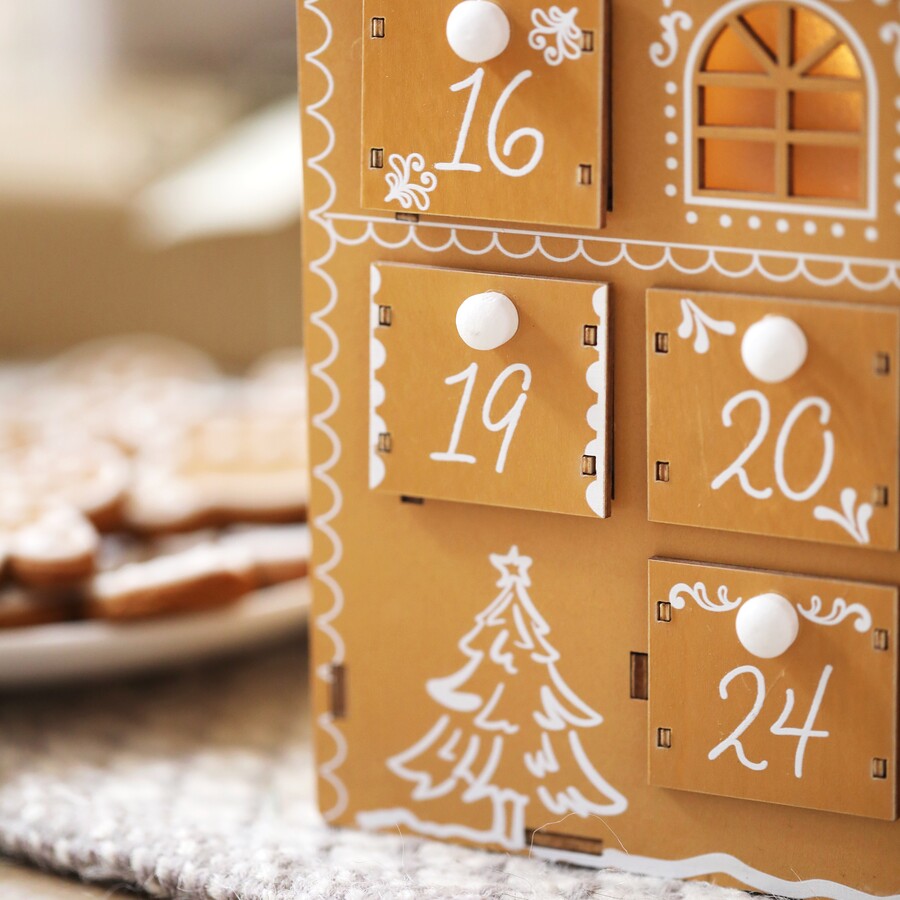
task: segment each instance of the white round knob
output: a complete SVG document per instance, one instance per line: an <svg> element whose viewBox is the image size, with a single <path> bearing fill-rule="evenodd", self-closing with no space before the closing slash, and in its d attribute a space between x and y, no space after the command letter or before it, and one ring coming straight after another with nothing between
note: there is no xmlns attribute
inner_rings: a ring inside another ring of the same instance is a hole
<svg viewBox="0 0 900 900"><path fill-rule="evenodd" d="M451 12L447 20L446 31L447 40L455 53L464 60L471 63L481 63L486 62L500 55L507 47L510 36L510 27L508 18L501 8L489 0L463 0Z"/></svg>
<svg viewBox="0 0 900 900"><path fill-rule="evenodd" d="M775 658L786 652L796 639L799 631L799 617L793 605L782 595L775 593L765 593L747 600L740 608L737 614L735 626L739 641L746 650L758 658L767 659Z"/></svg>
<svg viewBox="0 0 900 900"><path fill-rule="evenodd" d="M518 326L518 315L515 304L505 295L494 290L469 296L457 309L456 324L459 335L468 346L476 350L493 350L508 342L516 333Z"/></svg>
<svg viewBox="0 0 900 900"><path fill-rule="evenodd" d="M783 382L794 375L804 364L808 351L808 344L805 334L798 324L787 317L776 315L769 315L750 326L743 337L741 349L743 361L749 372L760 381L771 384Z"/></svg>

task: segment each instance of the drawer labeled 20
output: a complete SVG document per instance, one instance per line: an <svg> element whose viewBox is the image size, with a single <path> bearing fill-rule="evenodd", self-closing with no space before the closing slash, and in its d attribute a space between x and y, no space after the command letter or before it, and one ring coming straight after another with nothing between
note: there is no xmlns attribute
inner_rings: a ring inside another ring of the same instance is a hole
<svg viewBox="0 0 900 900"><path fill-rule="evenodd" d="M609 443L609 302L606 284L379 263L371 269L370 487L396 494L607 518L610 506Z"/></svg>
<svg viewBox="0 0 900 900"><path fill-rule="evenodd" d="M898 548L898 350L900 312L889 308L653 289L647 299L649 458L649 512L655 521L882 549Z"/></svg>

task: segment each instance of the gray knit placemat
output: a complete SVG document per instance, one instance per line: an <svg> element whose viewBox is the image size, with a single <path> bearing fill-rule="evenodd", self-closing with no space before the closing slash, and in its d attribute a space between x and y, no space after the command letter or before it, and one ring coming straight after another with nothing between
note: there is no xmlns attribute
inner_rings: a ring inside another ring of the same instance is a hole
<svg viewBox="0 0 900 900"><path fill-rule="evenodd" d="M699 884L637 877L611 871L595 872L390 835L371 835L323 827L315 812L305 682L307 663L303 647L295 643L248 658L126 683L14 696L0 696L0 852L90 880L131 884L157 897L263 900L295 898L474 898L504 900L664 898L674 900L746 900L746 894Z"/></svg>

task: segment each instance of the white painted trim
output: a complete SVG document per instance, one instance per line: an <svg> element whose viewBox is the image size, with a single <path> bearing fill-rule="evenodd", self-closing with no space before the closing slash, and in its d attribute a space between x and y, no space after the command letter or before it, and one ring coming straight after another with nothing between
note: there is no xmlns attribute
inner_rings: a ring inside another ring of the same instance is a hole
<svg viewBox="0 0 900 900"><path fill-rule="evenodd" d="M320 680L331 683L331 666L343 663L345 652L343 640L333 623L342 611L344 603L343 589L332 573L342 560L343 546L339 533L332 523L342 508L343 498L340 486L330 473L341 459L342 449L340 438L330 422L340 405L341 396L339 386L327 371L340 354L339 336L326 320L338 303L337 284L325 268L335 254L338 244L334 231L326 217L337 195L336 183L324 165L335 146L335 131L322 110L332 98L334 86L333 74L319 58L331 44L333 33L330 19L317 5L320 0L304 0L304 6L321 20L325 30L322 45L304 56L306 64L317 67L325 81L325 91L319 99L305 106L306 115L316 120L325 130L327 137L324 149L306 160L307 167L322 177L329 189L322 205L308 212L309 219L322 227L328 238L328 246L320 257L309 262L309 270L325 284L329 299L322 308L310 314L310 325L324 332L330 349L323 359L311 362L310 375L322 382L332 399L325 409L311 416L312 427L320 431L332 448L327 459L312 467L312 475L332 497L331 507L313 515L311 525L325 539L316 543L319 548L327 541L332 547L332 554L326 559L317 551L312 577L331 593L334 602L329 610L314 617L314 627L331 641L334 648L330 660L317 668L315 674ZM329 713L323 713L316 718L317 726L335 743L332 759L318 761L318 776L333 787L336 797L333 807L322 812L328 822L341 815L348 805L348 792L337 772L346 758L346 741Z"/></svg>
<svg viewBox="0 0 900 900"><path fill-rule="evenodd" d="M822 204L711 197L694 193L693 182L694 150L694 77L697 58L711 32L735 11L753 5L753 0L732 0L720 8L699 30L688 53L683 76L684 112L682 143L684 148L684 198L688 205L733 209L740 209L845 219L873 220L877 217L878 125L879 93L874 66L865 44L847 21L820 0L792 0L797 4L811 9L833 24L850 42L863 70L866 90L868 163L867 168L866 205L864 209L833 206Z"/></svg>
<svg viewBox="0 0 900 900"><path fill-rule="evenodd" d="M358 246L370 240L385 249L394 251L412 245L423 251L436 254L454 248L473 256L484 256L496 250L511 259L520 260L539 255L551 263L568 263L580 258L591 265L606 268L625 263L640 271L656 271L669 266L684 275L693 277L712 271L733 280L742 280L756 273L774 284L783 284L802 279L821 288L830 288L847 283L864 292L873 293L891 288L900 289L900 262L859 257L839 257L822 254L767 251L738 247L720 247L656 241L621 239L470 225L451 226L437 222L401 223L394 218L332 213L328 217L336 240L344 246ZM533 237L532 246L524 252L514 252L505 247L500 236L505 234L522 235ZM658 247L662 251L658 259L649 263L636 260L630 255L630 247ZM566 239L574 249L558 257L542 244L545 239ZM619 249L609 260L593 258L587 249L592 245L610 245ZM678 261L676 254L679 250L698 251L706 257L700 264L684 265ZM366 230L354 236L340 233L335 225L341 221L366 223ZM489 234L491 238L484 247L468 247L459 237L471 233ZM788 272L772 272L764 265L769 259L794 261L794 267ZM816 262L839 267L836 275L820 276L809 269ZM430 229L449 236L441 244L433 245L422 240L421 235ZM402 230L397 241L385 239L377 231L378 225L388 225ZM865 280L853 267L875 270L877 280ZM736 257L746 259L746 264L730 269L723 260L733 264Z"/></svg>

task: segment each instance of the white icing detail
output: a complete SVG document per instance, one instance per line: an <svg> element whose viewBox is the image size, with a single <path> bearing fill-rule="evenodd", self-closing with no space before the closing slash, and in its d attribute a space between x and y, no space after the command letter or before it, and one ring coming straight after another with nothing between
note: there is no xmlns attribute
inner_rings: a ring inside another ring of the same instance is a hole
<svg viewBox="0 0 900 900"><path fill-rule="evenodd" d="M822 505L816 506L813 513L816 520L827 522L832 522L838 525L860 544L866 544L870 543L869 522L874 512L873 504L862 502L857 506L858 491L848 487L843 489L840 494L841 506L841 512Z"/></svg>
<svg viewBox="0 0 900 900"><path fill-rule="evenodd" d="M803 727L799 728L787 726L785 723L790 716L794 706L794 692L792 688L786 688L785 705L777 720L770 728L771 733L778 736L795 736L799 738L795 753L794 774L797 779L801 779L803 775L803 765L806 747L808 742L811 738L828 738L831 732L822 730L816 731L813 727L824 697L825 690L834 668L830 665L825 665Z"/></svg>
<svg viewBox="0 0 900 900"><path fill-rule="evenodd" d="M450 442L447 451L441 452L432 452L429 457L435 461L456 462L474 464L477 458L472 455L459 453L457 449L478 371L478 363L473 363L461 372L447 377L443 382L449 386L461 382L465 382L464 388L451 434Z"/></svg>
<svg viewBox="0 0 900 900"><path fill-rule="evenodd" d="M743 734L754 722L763 708L766 696L764 675L755 666L740 666L727 673L721 680L719 686L719 695L722 700L728 700L728 686L735 677L745 674L752 675L756 683L756 693L752 708L737 727L708 753L708 760L713 761L723 754L727 749L734 749L740 763L746 768L756 771L764 771L768 766L768 760L763 760L756 762L752 761L747 757L740 739Z"/></svg>
<svg viewBox="0 0 900 900"><path fill-rule="evenodd" d="M819 471L808 487L801 491L796 491L788 484L785 473L785 458L787 447L797 421L807 409L818 408L820 425L824 426L828 424L831 414L831 406L822 397L807 397L798 402L787 415L777 437L773 465L776 484L786 498L795 502L805 502L817 494L830 476L834 464L835 446L833 432L823 428L823 443L822 460ZM733 425L732 412L744 402L754 401L758 404L760 412L759 426L754 436L737 458L711 482L712 490L718 490L733 477L737 476L741 488L748 496L764 500L772 496L772 487L757 489L752 486L744 467L766 439L771 422L770 404L766 396L756 390L748 390L735 395L723 407L722 422L727 428Z"/></svg>
<svg viewBox="0 0 900 900"><path fill-rule="evenodd" d="M867 179L864 208L806 203L794 201L785 202L702 195L694 192L693 178L695 154L694 139L696 91L693 85L693 77L698 68L698 58L710 35L720 28L728 18L746 8L748 0L731 0L718 8L701 27L695 37L688 54L684 70L684 190L685 202L694 205L750 210L762 210L800 215L825 216L834 218L871 220L877 218L879 145L878 121L879 109L879 89L874 65L866 44L846 20L821 0L803 0L803 6L816 12L843 34L856 55L865 81L866 109Z"/></svg>
<svg viewBox="0 0 900 900"><path fill-rule="evenodd" d="M894 45L893 61L895 70L900 78L900 23L894 22L889 22L882 25L879 31L879 37L886 45Z"/></svg>
<svg viewBox="0 0 900 900"><path fill-rule="evenodd" d="M513 302L504 294L494 291L489 291L469 296L459 307L456 316L456 325L459 335L465 344L474 350L485 351L493 350L507 343L517 332L519 321L518 312Z"/></svg>
<svg viewBox="0 0 900 900"><path fill-rule="evenodd" d="M377 488L383 481L386 473L385 463L377 449L379 435L388 431L386 423L377 411L385 399L385 390L376 373L383 366L386 359L386 348L378 337L379 315L377 296L381 285L381 275L377 265L371 265L370 270L370 334L369 357L370 380L369 391L369 489Z"/></svg>
<svg viewBox="0 0 900 900"><path fill-rule="evenodd" d="M805 609L797 603L797 611L810 622L826 626L835 626L851 616L855 616L856 620L853 626L856 631L865 634L872 626L872 616L867 607L860 603L849 604L842 598L837 598L833 601L831 611L827 614L822 614L823 602L819 596L813 595L810 599L810 609Z"/></svg>
<svg viewBox="0 0 900 900"><path fill-rule="evenodd" d="M776 482L783 495L794 502L804 502L815 496L825 484L832 471L835 453L835 443L833 433L829 430L823 430L823 447L822 460L819 471L814 479L804 491L794 491L787 482L784 467L784 459L788 442L798 419L808 409L819 408L819 423L824 427L830 420L831 406L822 397L807 397L796 404L786 418L777 438L775 456L775 468Z"/></svg>
<svg viewBox="0 0 900 900"><path fill-rule="evenodd" d="M559 6L553 5L546 11L539 8L532 9L531 20L533 27L528 36L529 47L542 52L545 62L552 66L558 66L567 59L576 60L582 56L582 33L575 20L579 8L573 8L565 13Z"/></svg>
<svg viewBox="0 0 900 900"><path fill-rule="evenodd" d="M687 596L703 609L712 612L727 612L739 607L743 599L739 597L734 600L729 600L727 586L721 585L717 592L717 601L710 600L705 583L697 582L692 586L685 583L677 583L670 589L668 600L674 609L683 609L686 604L683 594Z"/></svg>
<svg viewBox="0 0 900 900"><path fill-rule="evenodd" d="M900 894L895 893L889 896L871 894L825 879L783 879L752 867L732 855L724 853L710 853L682 859L659 859L622 851L612 847L604 849L602 856L535 846L530 851L532 856L541 859L600 869L612 868L635 874L659 877L687 879L724 874L757 890L794 900L811 900L822 897L832 900L900 900Z"/></svg>
<svg viewBox="0 0 900 900"><path fill-rule="evenodd" d="M37 511L8 537L10 556L37 562L52 563L92 556L99 548L99 537L94 527L75 509L64 506L56 506Z"/></svg>
<svg viewBox="0 0 900 900"><path fill-rule="evenodd" d="M338 302L337 284L326 269L338 246L337 234L328 217L337 193L335 181L324 165L335 146L335 132L324 110L333 96L334 78L329 68L320 58L330 47L333 35L332 24L327 14L318 7L320 0L304 0L304 7L321 21L324 32L321 45L305 54L304 61L319 71L325 84L322 96L305 106L305 114L321 125L327 137L322 150L307 157L306 167L321 176L327 187L326 198L320 206L309 210L309 219L321 227L328 243L322 255L308 262L310 272L320 279L325 289L325 299L309 316L310 326L321 331L328 348L310 368L310 375L320 382L328 398L319 411L311 416L312 425L331 448L312 469L312 475L321 485L320 498L311 524L321 533L314 572L319 610L314 616L314 627L331 641L333 649L330 656L323 644L319 648L320 665L316 669L316 677L326 681L330 680L330 666L344 662L345 650L343 639L333 623L342 611L344 603L343 589L333 573L343 557L343 544L333 522L341 510L343 499L341 488L331 473L342 457L342 441L330 421L340 407L341 394L337 383L328 371L340 353L340 341L328 318ZM334 742L334 753L329 760L324 742L318 755L318 773L323 783L330 785L335 795L333 806L326 807L326 799L322 797L322 816L327 821L332 821L343 813L348 804L347 789L337 772L346 759L346 741L327 713L317 718L318 727ZM330 592L332 599L331 607L327 608L324 592Z"/></svg>
<svg viewBox="0 0 900 900"><path fill-rule="evenodd" d="M484 77L484 69L478 68L472 75L461 81L451 85L450 90L455 93L471 86L471 91L466 106L462 123L458 135L457 142L452 162L439 162L434 165L435 170L464 171L479 172L483 169L479 164L469 163L462 163L462 158Z"/></svg>
<svg viewBox="0 0 900 900"><path fill-rule="evenodd" d="M730 247L647 240L612 238L516 228L500 228L459 222L451 226L437 222L401 223L390 217L362 214L329 213L326 217L331 223L366 223L362 232L341 233L332 227L335 238L343 246L358 246L370 240L382 248L392 250L413 246L427 253L438 254L454 248L470 256L482 257L496 250L513 261L539 256L551 263L569 263L579 259L599 268L609 268L624 263L639 271L656 271L669 267L688 277L712 272L731 280L743 280L754 275L779 285L801 280L826 289L848 283L862 292L875 293L900 286L900 261L865 257L840 257L819 253L800 253L773 249L765 250L735 246ZM504 235L530 237L532 243L523 251L517 241L515 251L506 247L501 239ZM652 261L634 259L631 248L659 248L660 256ZM488 235L488 239L475 246L461 241L460 235ZM561 241L566 250L562 254L552 253L544 243L545 239ZM401 237L389 241L378 232L378 225ZM427 242L422 237L429 232L441 235L437 244ZM677 253L682 250L690 255L691 263L680 262ZM821 274L820 264L836 270L830 275ZM873 270L875 280L862 278L861 272ZM766 267L766 262L778 260L779 264L773 271ZM596 255L587 251L591 246L605 252ZM784 261L793 262L793 267L785 268ZM735 258L745 260L735 268ZM698 253L704 257L699 263L695 260Z"/></svg>
<svg viewBox="0 0 900 900"><path fill-rule="evenodd" d="M499 56L508 46L510 35L510 25L507 16L499 6L489 0L463 0L452 9L446 24L446 36L451 48L461 59L471 63L484 63Z"/></svg>
<svg viewBox="0 0 900 900"><path fill-rule="evenodd" d="M588 366L586 376L587 385L598 400L588 408L586 419L594 434L584 449L584 455L595 457L596 475L586 488L586 500L591 510L599 517L605 517L610 513L607 486L607 457L608 425L607 421L608 369L608 339L607 302L608 288L604 285L595 290L592 302L594 312L597 316L597 359Z"/></svg>
<svg viewBox="0 0 900 900"><path fill-rule="evenodd" d="M475 625L457 644L466 661L458 671L446 677L430 679L425 686L429 697L454 717L443 712L424 737L386 762L393 774L413 784L411 795L414 800L434 799L458 791L464 805L488 799L494 811L489 829L478 830L462 825L421 822L406 810L392 809L361 813L357 820L365 827L386 827L405 822L425 834L444 837L463 837L479 843L497 843L509 849L524 849L524 810L535 798L556 816L571 813L582 817L619 815L627 809L628 800L602 777L584 751L577 729L598 727L604 719L571 690L556 667L561 655L546 639L551 630L529 596L531 559L512 547L507 554L490 554L490 561L500 574L497 597L475 618ZM514 684L505 676L492 688L482 688L476 675L487 654L503 660L503 672L519 674L511 656L518 655L519 664L536 670L543 683L536 708L510 719L516 708L505 699L506 688ZM502 764L519 763L537 782L527 794L495 783ZM507 734L537 740L538 750L521 750L521 740L507 742ZM443 763L434 777L428 761L435 757ZM565 777L557 756L566 753ZM485 644L494 631L498 636Z"/></svg>
<svg viewBox="0 0 900 900"><path fill-rule="evenodd" d="M482 423L486 429L492 432L506 431L495 466L495 470L499 475L504 471L507 454L520 417L527 399L527 392L531 384L532 374L530 368L524 364L512 364L504 369L497 377L489 390L482 407ZM459 453L457 448L478 372L478 363L473 363L463 371L445 379L444 383L450 385L465 381L465 386L455 420L447 451L430 453L430 459L441 462L457 462L473 464L478 460L474 455ZM508 412L497 421L491 419L491 410L496 396L508 378L517 373L522 373L522 391Z"/></svg>
<svg viewBox="0 0 900 900"><path fill-rule="evenodd" d="M219 540L219 545L227 550L233 548L250 556L254 563L271 564L301 562L309 560L311 551L311 538L308 526L304 524L288 524L290 525L250 526L237 528L223 535Z"/></svg>
<svg viewBox="0 0 900 900"><path fill-rule="evenodd" d="M390 189L384 198L384 202L398 201L405 210L414 206L422 212L427 211L430 205L430 194L437 186L437 177L431 172L426 172L424 158L419 153L412 153L405 157L395 153L388 156L388 163L392 171L385 174L385 179ZM419 182L413 182L413 174L420 174Z"/></svg>
<svg viewBox="0 0 900 900"><path fill-rule="evenodd" d="M534 139L535 146L532 155L526 163L516 168L508 166L501 158L497 149L497 134L500 118L509 99L514 91L533 74L529 69L517 74L502 93L490 117L488 132L488 150L491 161L500 172L511 177L522 177L534 170L542 158L544 146L544 136L538 129L531 127L520 127L509 134L502 146L502 155L509 157L518 141L524 138Z"/></svg>
<svg viewBox="0 0 900 900"><path fill-rule="evenodd" d="M789 379L800 370L807 358L808 344L805 334L798 324L785 316L768 315L749 327L742 340L741 353L745 367L755 378L768 384L777 384Z"/></svg>
<svg viewBox="0 0 900 900"><path fill-rule="evenodd" d="M662 29L660 40L651 44L649 53L651 61L658 67L665 68L671 65L677 57L679 50L679 44L678 29L688 32L693 26L693 21L690 15L682 11L676 11L660 16L659 22ZM667 6L671 5L671 0L668 1Z"/></svg>
<svg viewBox="0 0 900 900"><path fill-rule="evenodd" d="M735 629L741 645L751 654L762 659L772 659L780 656L792 646L799 634L799 618L792 604L782 595L775 593L765 593L748 599L738 611L735 622Z"/></svg>
<svg viewBox="0 0 900 900"><path fill-rule="evenodd" d="M526 364L514 364L509 366L496 378L489 391L484 403L482 411L482 424L491 432L505 431L504 436L495 466L495 471L499 474L503 473L509 448L527 399L527 392L530 387L532 376L531 370ZM493 421L491 417L491 409L498 393L508 378L517 373L522 373L522 390L511 408L498 421Z"/></svg>
<svg viewBox="0 0 900 900"><path fill-rule="evenodd" d="M704 312L694 301L683 297L680 302L682 313L682 320L677 331L679 337L686 340L695 335L693 346L696 353L705 354L710 350L709 330L726 337L736 334L736 326L733 322L716 320Z"/></svg>
<svg viewBox="0 0 900 900"><path fill-rule="evenodd" d="M733 424L732 414L737 407L748 401L754 401L758 404L760 413L759 425L754 436L734 461L713 479L710 486L714 490L718 490L732 478L736 476L742 489L747 495L757 499L767 499L772 496L773 491L771 487L753 488L744 466L764 442L770 426L771 414L768 400L760 391L748 390L734 396L723 406L722 417L723 424L730 428Z"/></svg>

